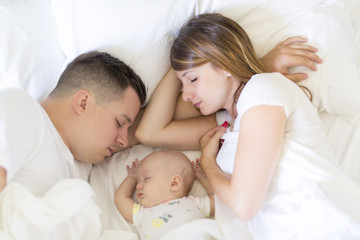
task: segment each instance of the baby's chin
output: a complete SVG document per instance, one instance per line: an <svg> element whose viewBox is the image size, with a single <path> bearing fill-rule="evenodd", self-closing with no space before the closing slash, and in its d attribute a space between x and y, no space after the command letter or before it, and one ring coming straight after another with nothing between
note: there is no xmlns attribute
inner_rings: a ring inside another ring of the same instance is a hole
<svg viewBox="0 0 360 240"><path fill-rule="evenodd" d="M147 201L143 199L139 201L140 205L146 208L148 208L156 206L162 203L163 202L165 201L156 202L148 201Z"/></svg>

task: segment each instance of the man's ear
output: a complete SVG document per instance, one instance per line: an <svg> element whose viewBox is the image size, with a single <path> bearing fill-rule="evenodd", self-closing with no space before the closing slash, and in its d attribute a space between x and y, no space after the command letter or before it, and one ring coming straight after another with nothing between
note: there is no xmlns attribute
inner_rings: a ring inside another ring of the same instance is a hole
<svg viewBox="0 0 360 240"><path fill-rule="evenodd" d="M175 175L171 178L171 182L170 189L171 191L175 191L181 188L183 183L182 177L179 175Z"/></svg>
<svg viewBox="0 0 360 240"><path fill-rule="evenodd" d="M89 102L90 94L87 90L80 90L76 92L73 97L72 106L76 114L81 115L84 113L87 107Z"/></svg>

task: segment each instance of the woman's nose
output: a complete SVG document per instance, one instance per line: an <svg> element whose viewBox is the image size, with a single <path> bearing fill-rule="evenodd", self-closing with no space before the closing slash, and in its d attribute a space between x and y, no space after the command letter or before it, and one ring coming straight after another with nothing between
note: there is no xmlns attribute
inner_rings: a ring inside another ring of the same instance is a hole
<svg viewBox="0 0 360 240"><path fill-rule="evenodd" d="M186 87L184 85L183 89L182 96L183 101L187 102L191 101L193 97L193 93Z"/></svg>

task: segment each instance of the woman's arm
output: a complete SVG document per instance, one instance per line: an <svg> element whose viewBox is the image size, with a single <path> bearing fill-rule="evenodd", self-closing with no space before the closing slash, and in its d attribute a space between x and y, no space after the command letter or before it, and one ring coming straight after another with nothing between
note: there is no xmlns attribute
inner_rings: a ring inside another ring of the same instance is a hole
<svg viewBox="0 0 360 240"><path fill-rule="evenodd" d="M231 177L222 172L216 163L216 157L218 149L218 143L220 138L225 131L225 128L219 127L209 132L202 140L203 149L201 159L201 164L215 192L223 202L229 206L239 218L245 221L252 219L260 209L264 200L278 161L282 147L285 128L286 117L283 107L277 106L257 106L248 110L243 116L241 120L237 150L233 173Z"/></svg>
<svg viewBox="0 0 360 240"><path fill-rule="evenodd" d="M204 116L200 115L193 107L186 103L177 103L182 100L178 98L181 87L181 83L176 76L174 70L170 69L154 91L138 127L135 133L140 142L152 146L164 148L169 148L181 150L199 150L200 146L199 142L204 133L217 125L215 114ZM176 108L181 109L181 111L175 112Z"/></svg>

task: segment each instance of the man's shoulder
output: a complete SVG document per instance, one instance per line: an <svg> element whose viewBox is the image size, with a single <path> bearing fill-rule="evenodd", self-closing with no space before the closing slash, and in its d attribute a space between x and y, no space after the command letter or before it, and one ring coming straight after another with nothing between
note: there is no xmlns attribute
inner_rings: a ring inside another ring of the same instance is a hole
<svg viewBox="0 0 360 240"><path fill-rule="evenodd" d="M6 89L0 89L0 112L3 116L7 116L8 119L21 119L22 121L26 120L28 122L38 122L39 118L42 118L44 114L41 106L39 102L23 90L20 89L10 88Z"/></svg>
<svg viewBox="0 0 360 240"><path fill-rule="evenodd" d="M11 99L17 100L36 101L33 97L31 97L28 93L23 90L16 88L2 88L4 89L0 89L0 101L13 100Z"/></svg>
<svg viewBox="0 0 360 240"><path fill-rule="evenodd" d="M24 108L29 107L32 105L39 105L39 103L31 96L26 92L23 90L15 88L3 88L5 89L0 89L0 105L3 106L8 106L15 107L18 105L16 104L21 104Z"/></svg>

